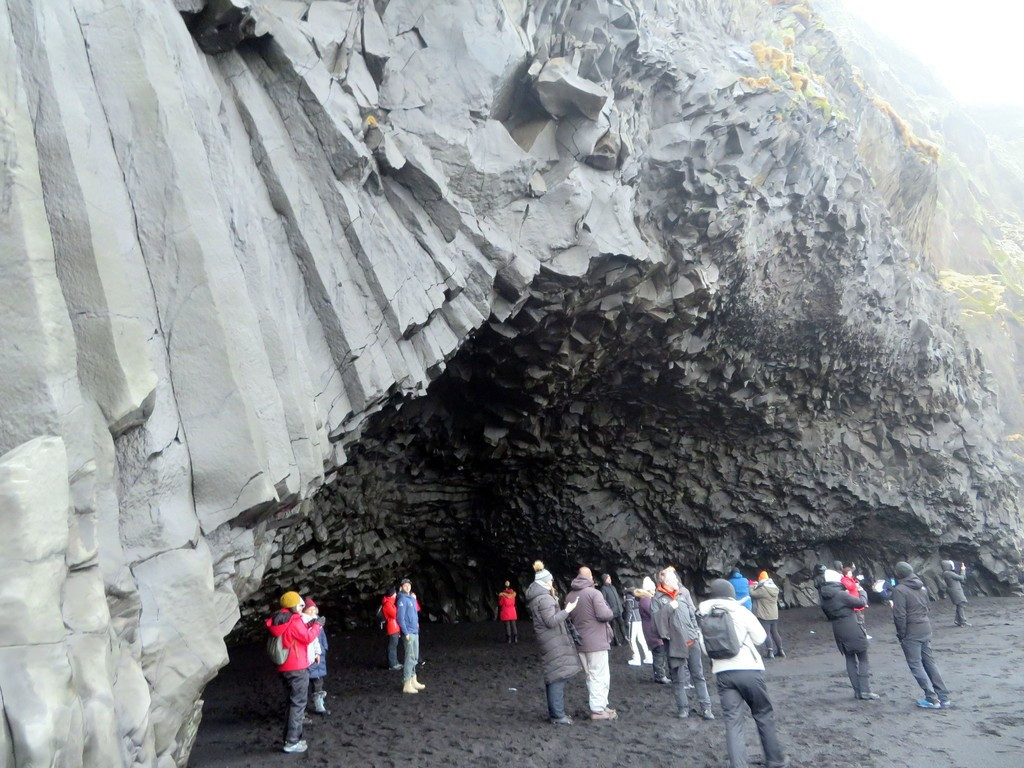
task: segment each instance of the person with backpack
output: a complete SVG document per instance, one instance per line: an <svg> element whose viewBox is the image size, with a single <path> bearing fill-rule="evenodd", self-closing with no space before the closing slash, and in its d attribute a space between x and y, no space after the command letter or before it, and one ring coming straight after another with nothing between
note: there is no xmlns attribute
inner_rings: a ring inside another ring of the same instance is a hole
<svg viewBox="0 0 1024 768"><path fill-rule="evenodd" d="M566 599L570 602L579 600L572 622L580 638L578 650L587 679L588 694L592 721L617 719L617 712L608 706L610 675L608 653L613 634L610 624L614 618L612 612L601 592L596 589L591 569L583 565L571 583L571 590Z"/></svg>
<svg viewBox="0 0 1024 768"><path fill-rule="evenodd" d="M412 584L410 579L404 578L401 582L397 600L397 621L404 639L403 693L415 694L425 689L425 685L418 682L416 668L419 658L419 622L418 615L420 608L416 595L412 591Z"/></svg>
<svg viewBox="0 0 1024 768"><path fill-rule="evenodd" d="M780 590L766 571L761 571L758 576L758 581L756 585L750 588L750 596L753 601L753 611L766 632L766 658L785 658L785 654L778 629L779 613L779 598Z"/></svg>
<svg viewBox="0 0 1024 768"><path fill-rule="evenodd" d="M326 657L328 646L326 631L321 627L320 633L308 647L310 690L310 698L313 703L313 712L325 716L331 714L325 705L326 692L324 690L324 683L327 672ZM303 619L307 624L316 620L319 615L319 608L312 598L305 600L305 606L302 612Z"/></svg>
<svg viewBox="0 0 1024 768"><path fill-rule="evenodd" d="M829 568L824 575L824 583L819 591L822 610L830 622L837 647L846 659L846 668L856 699L868 701L879 700L879 696L871 691L867 636L857 621L854 610L865 605L867 601L862 597L851 595L842 582L842 574Z"/></svg>
<svg viewBox="0 0 1024 768"><path fill-rule="evenodd" d="M897 636L911 672L925 694L925 698L917 701L917 706L924 709L948 709L953 707L950 691L946 688L940 672L934 660L931 649L932 627L929 615L929 599L926 588L909 563L903 561L896 563L895 570L898 582L893 591L893 618Z"/></svg>
<svg viewBox="0 0 1024 768"><path fill-rule="evenodd" d="M709 693L703 670L699 640L700 632L697 624L696 609L688 590L682 584L674 568L666 568L658 574L659 584L651 603L652 616L659 635L667 648L668 665L673 685L678 718L689 718L687 684L692 681L700 707L701 717L706 720L714 720Z"/></svg>
<svg viewBox="0 0 1024 768"><path fill-rule="evenodd" d="M402 669L402 665L398 659L398 649L401 636L401 630L397 621L397 609L396 605L397 591L394 586L388 588L381 601L381 605L378 611L378 620L383 622L382 628L386 628L386 632L388 636L387 662L389 669L394 670Z"/></svg>
<svg viewBox="0 0 1024 768"><path fill-rule="evenodd" d="M309 666L308 647L318 636L325 621L321 616L307 624L303 619L302 612L306 604L297 592L287 591L280 598L280 610L265 622L271 637L268 648L275 647L274 660L283 683L287 700L283 751L287 753L301 753L307 751L307 744L302 735L309 685Z"/></svg>
<svg viewBox="0 0 1024 768"><path fill-rule="evenodd" d="M961 562L958 574L954 561L945 559L942 563L942 576L945 583L948 597L956 609L954 624L959 627L969 627L973 626L967 620L965 608L967 601L964 591L964 584L966 580L966 566Z"/></svg>
<svg viewBox="0 0 1024 768"><path fill-rule="evenodd" d="M569 679L583 669L576 646L567 629L567 620L578 604L578 600L569 602L561 610L555 596L553 576L538 559L533 565L535 572L534 580L526 592L527 605L530 612L540 648L545 684L549 723L559 725L570 725L573 721L565 711L565 688Z"/></svg>
<svg viewBox="0 0 1024 768"><path fill-rule="evenodd" d="M504 590L498 594L498 598L499 620L505 625L506 643L518 643L516 599L516 591L512 589L509 581L505 581L504 586Z"/></svg>
<svg viewBox="0 0 1024 768"><path fill-rule="evenodd" d="M757 647L766 641L766 632L754 615L737 602L732 584L724 579L716 579L710 583L710 598L701 602L697 613L701 628L700 642L711 661L725 721L727 748L730 768L747 768L748 764L744 730L743 703L747 705L756 724L767 768L786 768L789 764L780 742L764 675L764 663Z"/></svg>

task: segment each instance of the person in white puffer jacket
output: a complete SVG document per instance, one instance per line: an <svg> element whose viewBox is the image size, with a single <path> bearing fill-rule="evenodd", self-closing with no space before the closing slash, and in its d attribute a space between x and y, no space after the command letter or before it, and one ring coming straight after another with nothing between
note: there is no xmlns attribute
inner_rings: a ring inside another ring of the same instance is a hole
<svg viewBox="0 0 1024 768"><path fill-rule="evenodd" d="M726 737L730 768L747 768L748 764L744 733L743 702L747 704L756 724L765 758L765 768L786 768L789 764L779 741L771 702L769 698L764 673L764 664L758 647L766 641L765 630L752 613L737 602L732 584L723 579L716 579L710 583L710 599L701 602L698 609L698 618L709 617L715 608L724 609L731 617L738 645L738 653L728 658L712 658L712 670L714 674L726 725ZM707 652L703 635L700 646Z"/></svg>

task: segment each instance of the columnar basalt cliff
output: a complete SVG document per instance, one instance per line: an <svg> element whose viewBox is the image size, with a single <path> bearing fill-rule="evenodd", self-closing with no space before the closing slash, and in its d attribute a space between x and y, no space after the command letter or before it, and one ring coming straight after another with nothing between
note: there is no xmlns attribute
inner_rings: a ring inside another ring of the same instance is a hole
<svg viewBox="0 0 1024 768"><path fill-rule="evenodd" d="M479 617L496 583L538 556L563 573L580 560L628 576L674 560L696 581L738 563L775 566L791 600L805 600L809 565L836 553L880 571L899 556L927 568L942 554L976 563L979 589L1007 592L1016 583L1021 551L1019 466L1005 447L987 360L967 340L933 269L944 155L881 98L819 14L801 3L708 0L153 0L0 0L0 360L0 523L12 542L0 564L0 592L9 606L32 606L32 619L6 621L0 631L0 766L185 766L201 716L203 687L226 661L225 636L248 629L281 584L313 591L339 614L357 617L385 580L411 572L433 619Z"/></svg>

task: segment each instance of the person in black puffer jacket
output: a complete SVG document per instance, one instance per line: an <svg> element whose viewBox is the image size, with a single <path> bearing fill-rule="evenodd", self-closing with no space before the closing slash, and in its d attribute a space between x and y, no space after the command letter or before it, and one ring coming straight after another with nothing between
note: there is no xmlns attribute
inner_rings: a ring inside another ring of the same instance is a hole
<svg viewBox="0 0 1024 768"><path fill-rule="evenodd" d="M915 574L911 565L905 562L898 562L895 568L898 583L893 591L893 617L897 635L910 670L925 694L925 699L917 701L918 706L925 709L943 709L952 707L949 690L945 686L931 650L932 627L929 616L929 597L922 581Z"/></svg>
<svg viewBox="0 0 1024 768"><path fill-rule="evenodd" d="M545 569L542 562L538 561L534 563L535 574L534 581L526 591L526 599L540 646L546 689L549 719L552 724L572 724L572 719L565 713L564 692L568 679L582 670L582 665L574 642L567 631L566 619L576 607L578 601L569 602L561 611L554 595L553 578L550 572Z"/></svg>
<svg viewBox="0 0 1024 768"><path fill-rule="evenodd" d="M864 598L852 596L841 583L842 573L829 569L824 572L822 585L819 591L822 610L831 623L837 647L845 657L848 675L857 700L876 700L880 697L871 691L868 655L868 643L865 633L854 616L854 609L866 605Z"/></svg>

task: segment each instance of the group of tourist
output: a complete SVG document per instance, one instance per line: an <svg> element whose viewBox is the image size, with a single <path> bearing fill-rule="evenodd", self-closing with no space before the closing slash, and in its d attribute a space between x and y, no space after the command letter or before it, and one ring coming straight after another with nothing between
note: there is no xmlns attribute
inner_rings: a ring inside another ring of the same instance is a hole
<svg viewBox="0 0 1024 768"><path fill-rule="evenodd" d="M631 647L630 666L651 665L655 681L672 687L676 718L690 718L690 691L695 699L695 710L703 720L715 720L703 662L704 655L710 658L724 718L730 766L747 766L743 732L744 704L755 721L768 768L788 765L778 737L764 673L764 659L786 658L779 629L780 588L765 570L749 581L738 570L709 584L709 597L697 605L672 565L621 594L607 573L598 585L589 567L580 567L563 602L558 601L553 575L537 560L533 581L524 594L540 648L549 722L560 726L574 723L565 708L565 685L579 671L585 674L590 720L617 720L618 714L610 705L609 649L617 644ZM308 748L301 734L309 698L315 714L328 714L325 690L327 638L315 602L290 591L280 597L280 610L265 622L272 640L287 650L277 665L287 693L284 752L303 752ZM891 606L896 632L909 668L925 695L916 705L924 709L945 709L954 706L931 651L932 630L926 589L909 564L901 561L895 568L895 579L877 581L875 589ZM817 566L814 580L823 612L831 624L838 649L843 654L855 698L866 702L881 698L871 688L865 609L869 599L854 566L835 562L832 567ZM387 662L390 669L403 669L402 693L415 694L427 687L416 679L419 654L419 603L408 578L384 594L379 614L388 636ZM967 627L964 565L943 560L943 576L950 599L956 606L955 625ZM504 626L506 643L518 643L516 593L507 580L497 596L497 617ZM397 658L400 641L405 652L402 664Z"/></svg>

